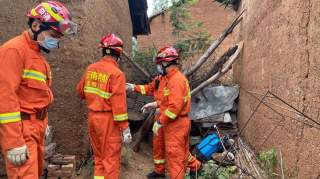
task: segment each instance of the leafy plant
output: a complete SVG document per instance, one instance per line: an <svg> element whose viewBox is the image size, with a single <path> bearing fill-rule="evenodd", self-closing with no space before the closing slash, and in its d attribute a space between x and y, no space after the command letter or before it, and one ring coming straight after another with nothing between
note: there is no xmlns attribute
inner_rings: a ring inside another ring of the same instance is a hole
<svg viewBox="0 0 320 179"><path fill-rule="evenodd" d="M200 179L229 179L232 175L236 173L236 166L229 166L225 167L221 166L220 167L213 161L211 160L207 162L209 163L204 164L204 166L202 170L198 175L197 178Z"/></svg>
<svg viewBox="0 0 320 179"><path fill-rule="evenodd" d="M193 57L194 55L203 53L210 45L210 34L203 30L202 25L203 27L203 22L194 21L191 17L191 15L188 9L190 6L196 4L199 0L180 0L179 1L165 0L156 2L159 10L168 7L168 4L172 3L170 10L170 22L173 28L172 35L178 38L173 46L178 49L182 60L189 59ZM154 47L143 50L134 50L133 57L136 61L140 64L152 75L156 75L156 68L153 60L158 50ZM137 49L137 46L134 46L134 49Z"/></svg>
<svg viewBox="0 0 320 179"><path fill-rule="evenodd" d="M202 29L203 24L202 22L194 21L191 17L189 10L188 11L189 6L196 4L199 1L195 0L181 0L183 1L174 2L170 10L171 10L170 21L173 28L172 34L177 37L177 41L174 45L180 52L182 59L192 58L196 54L202 53L209 47L210 43L210 35Z"/></svg>
<svg viewBox="0 0 320 179"><path fill-rule="evenodd" d="M275 174L274 173L275 168L277 164L277 156L276 152L274 148L271 149L263 152L261 152L258 156L258 162L262 169L265 171L269 178L273 178Z"/></svg>
<svg viewBox="0 0 320 179"><path fill-rule="evenodd" d="M240 0L214 0L220 3L226 7L231 7L236 11L238 10L240 2Z"/></svg>
<svg viewBox="0 0 320 179"><path fill-rule="evenodd" d="M148 48L148 49L140 51L137 51L135 55L134 60L136 61L141 65L153 76L157 74L156 69L156 67L154 61L154 57L156 56L157 50L156 48Z"/></svg>

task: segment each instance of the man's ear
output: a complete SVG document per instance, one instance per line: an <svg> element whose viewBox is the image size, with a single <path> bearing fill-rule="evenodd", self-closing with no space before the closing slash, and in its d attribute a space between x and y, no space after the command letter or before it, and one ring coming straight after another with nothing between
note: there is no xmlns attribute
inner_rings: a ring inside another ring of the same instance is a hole
<svg viewBox="0 0 320 179"><path fill-rule="evenodd" d="M31 25L32 31L35 31L36 32L40 30L40 25L41 25L39 21L35 20L34 20Z"/></svg>

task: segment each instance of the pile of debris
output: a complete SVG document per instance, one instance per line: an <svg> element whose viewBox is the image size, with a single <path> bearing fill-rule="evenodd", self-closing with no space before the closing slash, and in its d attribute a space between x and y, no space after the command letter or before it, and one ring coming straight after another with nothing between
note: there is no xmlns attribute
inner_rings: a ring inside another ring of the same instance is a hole
<svg viewBox="0 0 320 179"><path fill-rule="evenodd" d="M193 151L192 153L204 164L202 172L198 174L198 178L208 178L221 177L228 178L236 172L237 167L235 167L235 153L233 149L234 147L234 141L238 134L237 121L236 117L237 107L236 101L239 95L239 86L210 86L205 88L199 93L193 96L191 104L191 109L190 117L192 121L192 129L190 139L190 144Z"/></svg>
<svg viewBox="0 0 320 179"><path fill-rule="evenodd" d="M204 135L203 131L209 131L216 125L220 130L221 134L227 134L231 137L235 137L237 134L237 118L236 120L237 105L235 102L239 95L239 86L214 86L212 87L208 87L204 89L199 93L192 98L190 118L192 119L193 125L197 126L201 130L200 133Z"/></svg>
<svg viewBox="0 0 320 179"><path fill-rule="evenodd" d="M53 130L52 126L47 126L45 134L45 162L44 169L46 169L48 165L48 161L56 152L56 150L57 144L53 142Z"/></svg>
<svg viewBox="0 0 320 179"><path fill-rule="evenodd" d="M56 154L56 143L52 142L53 140L53 131L52 126L48 126L46 130L45 137L45 161L44 170L43 168L46 177L44 178L49 179L65 179L74 178L75 174L76 166L76 157L73 155L66 155Z"/></svg>
<svg viewBox="0 0 320 179"><path fill-rule="evenodd" d="M74 155L65 155L57 154L50 158L50 163L47 168L47 175L46 179L70 179L75 177L76 159Z"/></svg>

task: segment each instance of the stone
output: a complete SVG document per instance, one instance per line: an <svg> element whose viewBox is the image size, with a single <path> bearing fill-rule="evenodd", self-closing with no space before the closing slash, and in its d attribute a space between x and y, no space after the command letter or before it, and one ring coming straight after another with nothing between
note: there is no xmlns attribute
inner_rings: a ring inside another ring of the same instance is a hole
<svg viewBox="0 0 320 179"><path fill-rule="evenodd" d="M51 143L47 146L45 146L45 159L49 159L50 158L54 155L56 150L56 145L57 147L56 143Z"/></svg>
<svg viewBox="0 0 320 179"><path fill-rule="evenodd" d="M47 146L51 144L53 140L53 127L51 126L47 126L45 134L45 146Z"/></svg>

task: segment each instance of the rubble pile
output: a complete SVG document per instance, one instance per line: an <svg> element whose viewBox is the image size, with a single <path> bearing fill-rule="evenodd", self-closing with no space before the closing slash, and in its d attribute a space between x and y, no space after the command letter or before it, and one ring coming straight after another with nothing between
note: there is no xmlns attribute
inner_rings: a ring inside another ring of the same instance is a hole
<svg viewBox="0 0 320 179"><path fill-rule="evenodd" d="M70 179L75 177L76 159L77 158L73 155L65 155L57 154L50 158L49 163L47 169L47 179Z"/></svg>

